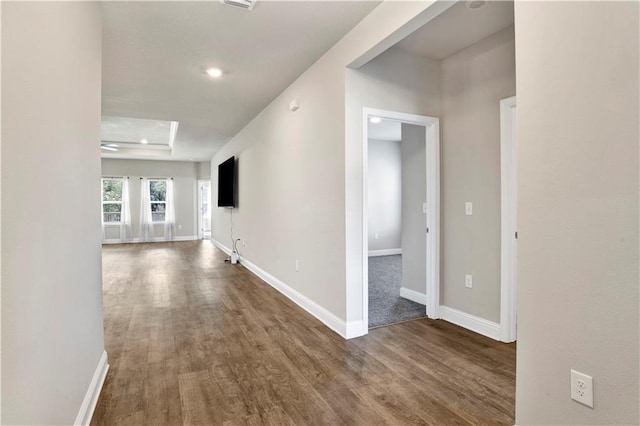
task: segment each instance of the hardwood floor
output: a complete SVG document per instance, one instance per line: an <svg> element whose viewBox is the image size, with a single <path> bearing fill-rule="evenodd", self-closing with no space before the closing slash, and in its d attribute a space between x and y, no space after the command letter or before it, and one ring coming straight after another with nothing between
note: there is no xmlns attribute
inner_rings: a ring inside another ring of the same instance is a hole
<svg viewBox="0 0 640 426"><path fill-rule="evenodd" d="M96 425L260 424L289 425L514 424L515 370L515 345L501 344L442 321L423 319L371 330L367 337L346 341L240 265L224 264L225 255L206 241L103 246L105 340L111 366L91 424Z"/></svg>

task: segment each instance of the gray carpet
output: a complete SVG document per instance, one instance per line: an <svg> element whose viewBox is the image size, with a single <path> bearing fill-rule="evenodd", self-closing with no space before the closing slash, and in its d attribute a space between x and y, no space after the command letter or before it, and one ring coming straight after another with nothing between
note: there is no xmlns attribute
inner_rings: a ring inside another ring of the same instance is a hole
<svg viewBox="0 0 640 426"><path fill-rule="evenodd" d="M416 318L425 317L425 306L399 296L402 280L402 255L398 255L369 257L369 327L392 324Z"/></svg>

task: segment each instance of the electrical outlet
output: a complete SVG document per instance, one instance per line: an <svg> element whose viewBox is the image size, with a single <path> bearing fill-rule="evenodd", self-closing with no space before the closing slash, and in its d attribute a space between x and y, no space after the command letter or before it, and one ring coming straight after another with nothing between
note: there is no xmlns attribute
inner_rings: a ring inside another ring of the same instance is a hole
<svg viewBox="0 0 640 426"><path fill-rule="evenodd" d="M593 409L593 378L589 376L574 370L571 370L571 398L576 401Z"/></svg>
<svg viewBox="0 0 640 426"><path fill-rule="evenodd" d="M182 230L182 226L180 223L178 226L178 230Z"/></svg>
<svg viewBox="0 0 640 426"><path fill-rule="evenodd" d="M241 241L243 247L245 247L245 241L243 238Z"/></svg>
<svg viewBox="0 0 640 426"><path fill-rule="evenodd" d="M379 234L377 233L374 234L374 239L377 240L379 239Z"/></svg>
<svg viewBox="0 0 640 426"><path fill-rule="evenodd" d="M466 202L465 205L465 214L468 215L473 215L473 206L472 202Z"/></svg>
<svg viewBox="0 0 640 426"><path fill-rule="evenodd" d="M465 277L465 287L469 288L473 288L472 275L466 274Z"/></svg>
<svg viewBox="0 0 640 426"><path fill-rule="evenodd" d="M296 259L295 262L295 271L298 272L299 270L299 260Z"/></svg>

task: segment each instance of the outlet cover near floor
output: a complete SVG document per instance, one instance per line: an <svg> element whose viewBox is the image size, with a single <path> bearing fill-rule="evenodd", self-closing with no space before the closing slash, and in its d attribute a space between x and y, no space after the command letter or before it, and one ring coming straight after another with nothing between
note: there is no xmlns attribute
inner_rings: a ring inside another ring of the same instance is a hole
<svg viewBox="0 0 640 426"><path fill-rule="evenodd" d="M592 377L574 370L571 370L571 398L576 401L593 409L593 379Z"/></svg>

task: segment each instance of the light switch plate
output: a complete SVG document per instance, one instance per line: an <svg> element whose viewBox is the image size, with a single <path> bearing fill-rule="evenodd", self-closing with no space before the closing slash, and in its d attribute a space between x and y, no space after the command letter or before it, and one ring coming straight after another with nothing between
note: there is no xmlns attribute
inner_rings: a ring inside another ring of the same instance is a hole
<svg viewBox="0 0 640 426"><path fill-rule="evenodd" d="M468 215L472 215L473 213L473 206L472 202L466 202L465 205L465 214Z"/></svg>

